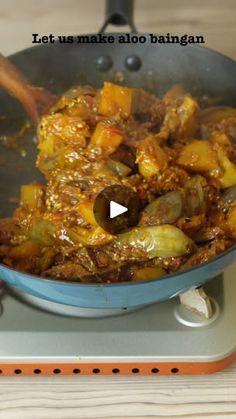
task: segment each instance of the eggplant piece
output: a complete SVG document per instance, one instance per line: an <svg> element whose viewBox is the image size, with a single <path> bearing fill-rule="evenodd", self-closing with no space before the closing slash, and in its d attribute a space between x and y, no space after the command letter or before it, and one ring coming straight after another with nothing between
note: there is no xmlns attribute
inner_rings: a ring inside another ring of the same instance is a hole
<svg viewBox="0 0 236 419"><path fill-rule="evenodd" d="M136 227L125 233L118 235L111 245L111 250L114 249L118 251L119 255L123 260L126 259L135 260L150 259L158 257L164 258L171 257L175 257L190 253L194 247L193 241L180 230L176 227L171 225L166 224L160 226Z"/></svg>
<svg viewBox="0 0 236 419"><path fill-rule="evenodd" d="M114 160L122 163L132 169L134 169L135 165L136 155L136 150L135 148L130 146L123 143L122 142L118 148L117 148L115 152L110 155L110 158Z"/></svg>
<svg viewBox="0 0 236 419"><path fill-rule="evenodd" d="M216 107L211 107L207 108L200 112L200 113L199 117L202 124L206 124L217 123L230 118L236 118L236 108L234 108L226 106L214 106Z"/></svg>
<svg viewBox="0 0 236 419"><path fill-rule="evenodd" d="M227 212L232 204L236 201L236 185L234 185L229 188L225 189L219 201L218 202L218 206L217 204L218 209L224 212Z"/></svg>
<svg viewBox="0 0 236 419"><path fill-rule="evenodd" d="M199 230L193 237L195 242L202 245L206 243L210 242L216 239L224 237L224 232L220 227L216 226L210 227L212 226L206 226Z"/></svg>
<svg viewBox="0 0 236 419"><path fill-rule="evenodd" d="M236 138L236 108L225 106L217 106L213 107L210 107L203 110L200 114L200 120L202 136L206 139L211 133L211 132L217 129L225 133L231 137L235 142Z"/></svg>
<svg viewBox="0 0 236 419"><path fill-rule="evenodd" d="M220 239L216 239L205 245L201 247L196 248L196 252L192 255L189 258L186 263L182 265L181 270L183 271L190 268L194 266L196 266L208 261L213 258L220 254L232 246L232 241L230 240Z"/></svg>
<svg viewBox="0 0 236 419"><path fill-rule="evenodd" d="M154 225L169 224L173 224L181 215L183 211L184 203L184 198L183 194L179 191L173 191L169 192L150 203L144 210L140 224L141 225Z"/></svg>
<svg viewBox="0 0 236 419"><path fill-rule="evenodd" d="M184 211L186 216L189 217L196 215L204 214L206 211L206 199L205 195L204 188L207 184L205 179L201 176L200 175L196 175L186 182L184 190L185 194L185 209Z"/></svg>
<svg viewBox="0 0 236 419"><path fill-rule="evenodd" d="M131 173L131 168L127 166L121 162L111 159L107 159L106 166L111 170L117 175L122 178L126 177L127 176Z"/></svg>

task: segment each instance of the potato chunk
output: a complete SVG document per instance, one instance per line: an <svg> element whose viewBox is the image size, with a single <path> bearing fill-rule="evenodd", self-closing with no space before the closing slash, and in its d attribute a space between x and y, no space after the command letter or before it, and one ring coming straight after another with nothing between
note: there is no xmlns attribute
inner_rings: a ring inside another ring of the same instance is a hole
<svg viewBox="0 0 236 419"><path fill-rule="evenodd" d="M104 157L105 155L107 156L113 153L121 143L123 139L122 131L118 128L113 126L110 122L111 121L103 121L99 123L98 123L89 143L89 147L99 147L102 149Z"/></svg>
<svg viewBox="0 0 236 419"><path fill-rule="evenodd" d="M123 117L127 118L131 113L132 101L133 89L117 85L109 82L105 82L102 90L101 91L98 106L98 112L103 115L108 116L113 116L119 114Z"/></svg>
<svg viewBox="0 0 236 419"><path fill-rule="evenodd" d="M224 175L219 179L223 188L226 188L232 186L236 184L236 166L227 159L227 160L225 159L224 163L225 171Z"/></svg>
<svg viewBox="0 0 236 419"><path fill-rule="evenodd" d="M217 149L218 158L221 166L221 169L222 167L224 172L223 174L219 179L221 186L224 188L230 187L236 184L236 165L230 161L224 149L222 149L224 148L219 146Z"/></svg>
<svg viewBox="0 0 236 419"><path fill-rule="evenodd" d="M23 259L40 255L40 246L36 243L31 240L28 240L16 246L11 248L8 253L8 256L13 259Z"/></svg>
<svg viewBox="0 0 236 419"><path fill-rule="evenodd" d="M215 172L219 171L219 165L217 155L212 146L208 141L200 140L193 140L192 142L183 147L178 158L177 163L181 166L190 171L198 173Z"/></svg>
<svg viewBox="0 0 236 419"><path fill-rule="evenodd" d="M195 134L197 127L197 115L199 108L197 102L189 95L185 95L182 102L178 107L176 104L170 106L167 111L162 127L162 131L166 132L174 138L179 139L191 137Z"/></svg>
<svg viewBox="0 0 236 419"><path fill-rule="evenodd" d="M163 149L159 146L155 138L156 137L149 136L144 140L140 142L137 148L136 163L138 163L139 169L140 174L145 178L149 178L157 174L161 171L167 168L169 159L167 155Z"/></svg>
<svg viewBox="0 0 236 419"><path fill-rule="evenodd" d="M31 184L21 186L21 191L20 200L22 205L26 206L31 209L38 208L42 206L42 202L44 190L44 186L39 183L36 182Z"/></svg>
<svg viewBox="0 0 236 419"><path fill-rule="evenodd" d="M132 279L135 281L142 281L156 279L160 277L162 277L166 275L166 271L163 268L159 267L144 267L135 270Z"/></svg>
<svg viewBox="0 0 236 419"><path fill-rule="evenodd" d="M194 135L195 131L196 131L197 123L196 116L199 108L197 102L190 96L186 95L182 103L178 109L177 108L177 112L179 119L179 126L177 136L177 138L185 138Z"/></svg>
<svg viewBox="0 0 236 419"><path fill-rule="evenodd" d="M38 148L43 155L45 157L49 157L53 155L55 151L54 146L54 141L52 137L49 137L38 144Z"/></svg>

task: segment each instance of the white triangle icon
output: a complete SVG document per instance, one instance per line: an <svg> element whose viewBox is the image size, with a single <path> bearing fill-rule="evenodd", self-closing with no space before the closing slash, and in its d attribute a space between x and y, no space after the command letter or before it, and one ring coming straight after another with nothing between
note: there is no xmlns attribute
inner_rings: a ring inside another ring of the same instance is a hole
<svg viewBox="0 0 236 419"><path fill-rule="evenodd" d="M110 201L110 218L112 219L128 211L128 208L124 207L123 205L119 204L118 203L114 201Z"/></svg>

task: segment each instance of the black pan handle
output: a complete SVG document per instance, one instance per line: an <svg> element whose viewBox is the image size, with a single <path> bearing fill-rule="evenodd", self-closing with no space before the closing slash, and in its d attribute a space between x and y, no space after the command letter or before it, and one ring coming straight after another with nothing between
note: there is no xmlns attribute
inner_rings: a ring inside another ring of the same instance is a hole
<svg viewBox="0 0 236 419"><path fill-rule="evenodd" d="M137 33L137 30L133 22L133 18L134 0L106 0L106 16L105 21L103 25L99 31L99 33L103 33L106 29L109 24L114 24L112 25L119 26L128 25L130 28L131 32Z"/></svg>

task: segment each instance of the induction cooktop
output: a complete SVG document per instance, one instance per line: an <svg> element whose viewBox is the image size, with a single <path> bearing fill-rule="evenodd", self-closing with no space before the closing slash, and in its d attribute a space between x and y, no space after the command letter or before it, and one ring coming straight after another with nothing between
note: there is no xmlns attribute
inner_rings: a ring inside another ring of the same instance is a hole
<svg viewBox="0 0 236 419"><path fill-rule="evenodd" d="M215 372L224 368L236 359L236 264L226 270L224 274L210 281L204 288L211 301L213 312L209 319L186 308L178 297L118 316L99 318L83 318L73 317L73 311L68 315L52 313L51 302L44 300L41 305L33 296L19 294L3 284L1 288L0 343L0 372L2 376L11 375L100 375L148 375L175 374L205 374Z"/></svg>

